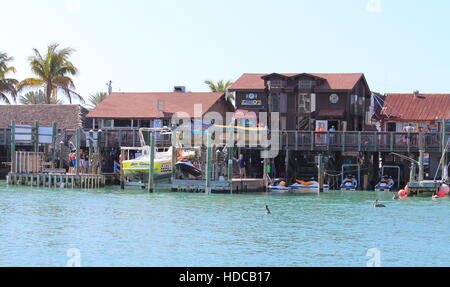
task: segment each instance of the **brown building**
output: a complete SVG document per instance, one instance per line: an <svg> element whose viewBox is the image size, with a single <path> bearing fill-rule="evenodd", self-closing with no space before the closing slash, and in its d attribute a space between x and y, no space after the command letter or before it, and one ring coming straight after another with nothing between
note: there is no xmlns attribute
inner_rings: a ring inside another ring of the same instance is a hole
<svg viewBox="0 0 450 287"><path fill-rule="evenodd" d="M285 130L315 130L319 123L326 129L334 128L343 131L364 130L370 123L370 114L369 110L371 93L363 73L353 74L275 74L243 74L228 91L235 95L237 109L244 118L246 113L253 119L253 112L280 112L280 129Z"/></svg>
<svg viewBox="0 0 450 287"><path fill-rule="evenodd" d="M209 112L217 112L225 117L227 112L233 112L234 108L225 98L224 93L209 93L173 92L171 93L114 93L109 96L93 110L89 113L87 117L92 120L96 128L106 129L134 129L144 127L157 127L170 126L170 122L173 115L179 113L186 113L193 119L195 105L201 105L202 109L202 116Z"/></svg>
<svg viewBox="0 0 450 287"><path fill-rule="evenodd" d="M86 116L89 112L87 109L79 105L0 105L0 128L9 128L12 120L15 120L17 125L33 125L35 121L38 121L40 126L52 127L52 122L57 122L57 129L66 129L70 130L80 128L92 128L91 121L86 121Z"/></svg>

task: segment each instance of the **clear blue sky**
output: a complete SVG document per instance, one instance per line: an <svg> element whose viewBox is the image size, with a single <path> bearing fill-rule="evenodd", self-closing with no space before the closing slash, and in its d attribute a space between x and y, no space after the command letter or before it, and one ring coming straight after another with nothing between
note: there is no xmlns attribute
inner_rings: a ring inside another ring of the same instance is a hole
<svg viewBox="0 0 450 287"><path fill-rule="evenodd" d="M375 12L367 9L368 0L294 0L290 1L238 0L217 1L212 0L166 1L132 0L126 1L108 0L0 0L3 27L0 40L0 50L15 57L14 65L18 70L16 76L19 80L31 75L27 61L34 47L43 50L50 43L55 42L75 48L77 52L72 59L81 72L76 79L77 91L85 97L94 92L106 90L106 82L112 79L114 91L170 91L174 85L185 85L191 91L208 91L203 80L236 79L244 72L364 72L372 90L382 92L411 92L416 89L422 92L450 92L450 1L381 0L381 11Z"/></svg>

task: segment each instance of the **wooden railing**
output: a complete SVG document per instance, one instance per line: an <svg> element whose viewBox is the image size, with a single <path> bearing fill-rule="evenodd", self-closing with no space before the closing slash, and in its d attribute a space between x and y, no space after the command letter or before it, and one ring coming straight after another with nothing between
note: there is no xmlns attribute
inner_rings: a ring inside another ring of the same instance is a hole
<svg viewBox="0 0 450 287"><path fill-rule="evenodd" d="M365 151L374 152L418 152L421 148L426 152L441 152L442 146L442 134L438 133L416 133L394 132L320 132L298 131L284 131L280 133L280 144L282 149L287 148L291 150L308 151L353 151L361 152ZM121 146L140 146L139 133L137 129L116 129L112 130L104 130L101 137L101 146L105 148L117 148ZM10 144L10 129L0 129L0 146L6 146ZM157 140L157 145L168 146L172 143L169 135L161 135ZM63 130L64 138L69 138L73 131L67 130ZM225 143L227 137L221 137ZM86 139L82 135L82 142ZM450 135L446 135L447 141Z"/></svg>
<svg viewBox="0 0 450 287"><path fill-rule="evenodd" d="M386 132L315 132L293 131L283 132L283 146L289 149L311 151L321 150L338 151L361 151L384 152L416 152L421 149L427 152L440 152L442 144L441 139L442 135L438 133L408 133Z"/></svg>

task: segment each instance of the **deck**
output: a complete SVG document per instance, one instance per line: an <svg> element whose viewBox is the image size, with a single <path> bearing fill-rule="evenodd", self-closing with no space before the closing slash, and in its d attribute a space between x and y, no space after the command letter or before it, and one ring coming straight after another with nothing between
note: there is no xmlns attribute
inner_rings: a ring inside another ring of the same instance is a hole
<svg viewBox="0 0 450 287"><path fill-rule="evenodd" d="M229 181L211 181L211 189L213 193L241 193L260 192L265 191L265 185L263 179L233 179L231 185ZM189 192L205 192L205 180L181 180L177 179L173 180L171 186L172 190L182 192L184 191Z"/></svg>

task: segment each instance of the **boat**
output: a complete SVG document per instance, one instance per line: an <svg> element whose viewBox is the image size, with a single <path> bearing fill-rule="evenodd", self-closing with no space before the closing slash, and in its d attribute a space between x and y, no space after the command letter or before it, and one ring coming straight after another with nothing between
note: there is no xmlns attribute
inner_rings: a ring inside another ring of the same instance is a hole
<svg viewBox="0 0 450 287"><path fill-rule="evenodd" d="M198 168L193 165L192 162L187 159L180 160L182 161L177 162L176 167L178 167L182 173L186 175L190 175L194 177L199 177L202 175L202 171Z"/></svg>
<svg viewBox="0 0 450 287"><path fill-rule="evenodd" d="M341 191L356 191L358 187L358 182L354 175L347 175L343 181L341 185Z"/></svg>
<svg viewBox="0 0 450 287"><path fill-rule="evenodd" d="M294 184L289 186L291 188L291 192L295 193L299 193L306 194L313 193L317 194L320 190L320 186L318 182L314 180L308 181L300 180L296 180L296 184L295 182ZM330 190L329 189L329 185L325 183L323 187L324 191Z"/></svg>
<svg viewBox="0 0 450 287"><path fill-rule="evenodd" d="M158 131L163 134L168 132L164 129L141 128L139 131L141 146L140 148L122 148L122 150L135 150L139 151L138 156L133 159L127 159L122 162L124 175L133 181L146 182L148 178L151 163L150 162L150 146L146 144L143 134L144 131ZM154 160L154 178L160 178L169 177L172 172L172 165L173 147L167 147L161 148L155 147ZM195 157L196 155L195 151L191 150L178 151L177 158L180 159L190 159Z"/></svg>
<svg viewBox="0 0 450 287"><path fill-rule="evenodd" d="M375 187L375 191L378 192L389 192L394 191L395 182L391 176L383 176L380 181Z"/></svg>
<svg viewBox="0 0 450 287"><path fill-rule="evenodd" d="M276 179L268 188L268 189L270 192L279 193L286 193L290 191L291 189L290 187L286 186L286 182L285 179Z"/></svg>

